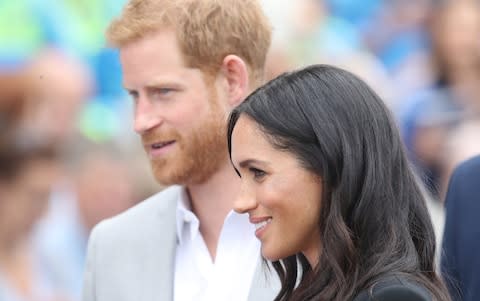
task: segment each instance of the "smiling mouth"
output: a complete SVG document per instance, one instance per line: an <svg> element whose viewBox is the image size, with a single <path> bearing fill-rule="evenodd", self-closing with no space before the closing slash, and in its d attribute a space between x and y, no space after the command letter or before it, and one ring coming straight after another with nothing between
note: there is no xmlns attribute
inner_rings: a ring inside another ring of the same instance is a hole
<svg viewBox="0 0 480 301"><path fill-rule="evenodd" d="M272 218L268 218L267 220L257 223L253 224L255 225L255 229L258 230L263 228L272 221Z"/></svg>

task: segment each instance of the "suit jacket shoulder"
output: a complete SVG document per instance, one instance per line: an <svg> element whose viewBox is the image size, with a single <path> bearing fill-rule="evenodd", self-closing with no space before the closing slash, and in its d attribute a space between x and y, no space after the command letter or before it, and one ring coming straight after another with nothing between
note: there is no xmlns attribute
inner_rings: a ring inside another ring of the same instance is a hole
<svg viewBox="0 0 480 301"><path fill-rule="evenodd" d="M460 164L456 170L457 175L459 173L464 175L461 176L471 177L469 176L475 175L479 175L480 173L480 156L476 156L476 157L471 158Z"/></svg>
<svg viewBox="0 0 480 301"><path fill-rule="evenodd" d="M126 244L132 244L141 243L145 238L146 234L152 231L165 233L167 229L174 232L175 228L169 229L164 228L163 231L155 227L160 223L168 222L168 218L175 218L176 202L181 189L178 185L166 189L161 192L154 195L122 213L109 219L104 220L94 227L91 233L89 240L102 240L97 243L102 244L102 247L107 249L122 247L124 248Z"/></svg>
<svg viewBox="0 0 480 301"><path fill-rule="evenodd" d="M466 161L460 164L454 171L449 184L449 193L451 190L454 195L458 191L471 197L464 198L467 200L476 199L477 194L480 190L478 179L480 176L480 156L477 156ZM447 200L448 202L448 195Z"/></svg>
<svg viewBox="0 0 480 301"><path fill-rule="evenodd" d="M431 295L424 287L419 284L406 279L402 277L393 276L376 283L372 288L363 291L358 294L354 301L432 301Z"/></svg>
<svg viewBox="0 0 480 301"><path fill-rule="evenodd" d="M464 162L457 167L451 176L445 201L446 212L446 216L442 247L441 267L443 275L453 300L479 300L480 296L480 287L477 280L480 279L480 258L478 254L480 247L479 233L480 221L478 217L480 210L480 155Z"/></svg>
<svg viewBox="0 0 480 301"><path fill-rule="evenodd" d="M129 234L133 230L138 228L141 229L146 222L159 216L173 212L176 208L176 202L180 193L182 188L179 186L172 186L156 194L114 217L104 220L94 227L93 232L99 232L104 233L107 235L113 235L120 234L120 239L124 240L126 239L125 234ZM119 233L117 232L128 229L127 233Z"/></svg>
<svg viewBox="0 0 480 301"><path fill-rule="evenodd" d="M155 195L117 216L99 223L92 231L89 239L84 280L83 300L87 301L128 300L172 300L172 289L176 239L176 207L178 196L181 190L180 186L173 186Z"/></svg>

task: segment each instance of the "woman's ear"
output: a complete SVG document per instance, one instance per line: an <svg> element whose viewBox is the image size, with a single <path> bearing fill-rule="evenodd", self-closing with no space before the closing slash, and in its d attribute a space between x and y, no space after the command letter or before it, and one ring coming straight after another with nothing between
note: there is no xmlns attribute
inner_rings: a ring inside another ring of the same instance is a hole
<svg viewBox="0 0 480 301"><path fill-rule="evenodd" d="M227 55L223 60L221 68L221 72L226 80L227 88L228 101L230 106L234 107L240 104L247 96L249 92L249 79L248 68L246 64L243 59L236 55Z"/></svg>

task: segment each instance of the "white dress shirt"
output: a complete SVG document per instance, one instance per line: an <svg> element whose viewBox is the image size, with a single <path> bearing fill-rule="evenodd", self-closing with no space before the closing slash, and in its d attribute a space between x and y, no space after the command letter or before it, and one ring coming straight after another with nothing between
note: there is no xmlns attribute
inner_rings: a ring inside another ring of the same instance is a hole
<svg viewBox="0 0 480 301"><path fill-rule="evenodd" d="M199 229L199 220L190 209L190 202L185 189L180 196L177 209L177 242L175 266L174 301L222 301L226 300L233 301L244 301L248 299L250 288L260 257L260 243L254 234L255 228L248 220L248 215L244 214L240 215L232 211L227 215L219 238L215 262L213 262Z"/></svg>

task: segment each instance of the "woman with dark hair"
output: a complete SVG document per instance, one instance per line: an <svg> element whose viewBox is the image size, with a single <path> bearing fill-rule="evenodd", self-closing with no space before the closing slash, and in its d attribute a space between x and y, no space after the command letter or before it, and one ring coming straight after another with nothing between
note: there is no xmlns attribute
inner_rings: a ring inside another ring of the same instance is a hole
<svg viewBox="0 0 480 301"><path fill-rule="evenodd" d="M363 81L346 71L326 65L317 65L282 75L257 90L231 113L228 128L228 142L231 160L241 179L240 193L235 205L236 212L248 213L257 230L254 234L261 240L263 257L271 261L283 285L276 300L380 300L425 300L450 301L447 291L434 269L435 237L423 194L406 157L398 131L388 110L382 101Z"/></svg>

